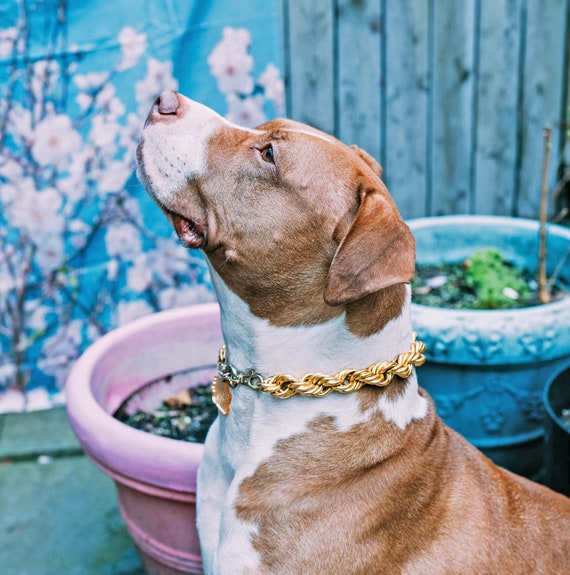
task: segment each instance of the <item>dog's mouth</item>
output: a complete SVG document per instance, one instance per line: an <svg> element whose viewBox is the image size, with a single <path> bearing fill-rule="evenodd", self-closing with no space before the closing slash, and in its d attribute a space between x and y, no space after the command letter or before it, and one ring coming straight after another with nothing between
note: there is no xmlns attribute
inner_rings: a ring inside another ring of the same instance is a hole
<svg viewBox="0 0 570 575"><path fill-rule="evenodd" d="M168 212L173 226L180 240L185 247L194 249L198 249L204 245L206 234L204 225L203 225L198 222L172 212Z"/></svg>

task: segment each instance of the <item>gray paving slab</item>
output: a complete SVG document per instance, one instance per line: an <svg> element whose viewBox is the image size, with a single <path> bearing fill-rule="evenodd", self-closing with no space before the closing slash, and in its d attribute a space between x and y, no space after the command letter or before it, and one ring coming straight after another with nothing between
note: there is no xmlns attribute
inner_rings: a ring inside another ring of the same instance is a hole
<svg viewBox="0 0 570 575"><path fill-rule="evenodd" d="M81 453L79 444L68 422L64 407L50 410L21 413L12 413L0 415L0 460L7 459L27 459L41 454L52 455L76 454Z"/></svg>
<svg viewBox="0 0 570 575"><path fill-rule="evenodd" d="M53 412L0 415L0 492L0 572L4 575L144 575L143 569L135 547L118 512L114 483L81 454L62 409Z"/></svg>

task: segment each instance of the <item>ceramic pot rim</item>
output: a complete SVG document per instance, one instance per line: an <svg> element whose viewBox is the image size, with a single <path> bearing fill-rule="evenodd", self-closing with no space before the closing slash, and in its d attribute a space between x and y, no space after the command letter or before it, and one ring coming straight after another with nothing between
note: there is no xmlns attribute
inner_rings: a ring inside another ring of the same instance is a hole
<svg viewBox="0 0 570 575"><path fill-rule="evenodd" d="M195 492L195 473L203 454L203 445L161 437L131 428L115 419L96 398L93 391L101 364L114 354L114 350L145 334L151 337L165 329L172 330L187 328L191 325L209 337L221 340L221 330L219 326L219 308L216 302L174 309L145 316L110 332L92 344L76 362L67 380L67 409L70 422L84 449L101 467L112 469L117 476L122 475L136 481L182 492Z"/></svg>
<svg viewBox="0 0 570 575"><path fill-rule="evenodd" d="M450 215L448 216L439 216L411 219L406 222L413 232L437 226L458 227L475 224L480 226L497 227L508 225L523 230L538 232L539 224L536 220L503 216L467 215ZM438 313L454 315L463 314L467 316L486 316L490 319L502 315L508 316L516 312L517 316L521 314L532 313L549 308L566 307L570 304L562 300L537 306L505 310L478 310L466 309L438 308ZM570 229L550 223L547 228L549 232L567 239L570 247ZM425 309L435 309L429 306L413 303L414 308Z"/></svg>
<svg viewBox="0 0 570 575"><path fill-rule="evenodd" d="M427 342L429 359L446 363L456 363L461 365L532 363L546 359L555 359L570 353L570 296L548 304L523 308L504 310L467 310L447 308L438 308L412 303L411 309L414 326L421 338L434 340ZM414 233L428 229L463 228L477 226L498 229L504 228L538 233L539 223L535 220L501 216L456 215L414 219L407 222ZM567 240L570 248L570 229L550 223L548 233ZM542 334L547 334L546 340Z"/></svg>

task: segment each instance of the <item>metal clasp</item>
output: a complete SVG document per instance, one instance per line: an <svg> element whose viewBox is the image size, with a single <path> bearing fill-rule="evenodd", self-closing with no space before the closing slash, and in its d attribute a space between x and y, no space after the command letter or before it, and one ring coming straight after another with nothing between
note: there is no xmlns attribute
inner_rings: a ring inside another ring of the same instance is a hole
<svg viewBox="0 0 570 575"><path fill-rule="evenodd" d="M251 369L246 372L239 375L240 383L249 387L254 390L259 391L262 383L263 379L260 374Z"/></svg>
<svg viewBox="0 0 570 575"><path fill-rule="evenodd" d="M239 385L245 385L254 390L259 391L264 380L262 376L251 368L247 372L242 372L238 370L227 361L225 346L220 349L220 352L217 367L218 375L233 389Z"/></svg>

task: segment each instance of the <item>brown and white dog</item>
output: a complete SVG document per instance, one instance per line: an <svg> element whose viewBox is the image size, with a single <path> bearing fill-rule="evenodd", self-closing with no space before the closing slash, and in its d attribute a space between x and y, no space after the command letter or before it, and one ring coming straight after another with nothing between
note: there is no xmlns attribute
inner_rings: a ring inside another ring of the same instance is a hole
<svg viewBox="0 0 570 575"><path fill-rule="evenodd" d="M387 574L570 574L570 500L497 467L441 422L428 395L418 388L414 372L408 379L396 378L387 388L366 387L354 394L278 399L245 386L236 386L228 415L220 415L208 434L198 481L198 524L206 574L310 575ZM228 360L238 371L253 368L262 375L287 374L301 378L307 371L333 374L346 367L363 368L379 361L389 361L409 349L413 338L409 284L414 272L415 242L381 180L381 167L366 153L302 124L279 118L252 130L232 125L213 111L174 92L163 93L150 112L138 151L139 178L169 218L183 244L205 252L219 300Z"/></svg>

